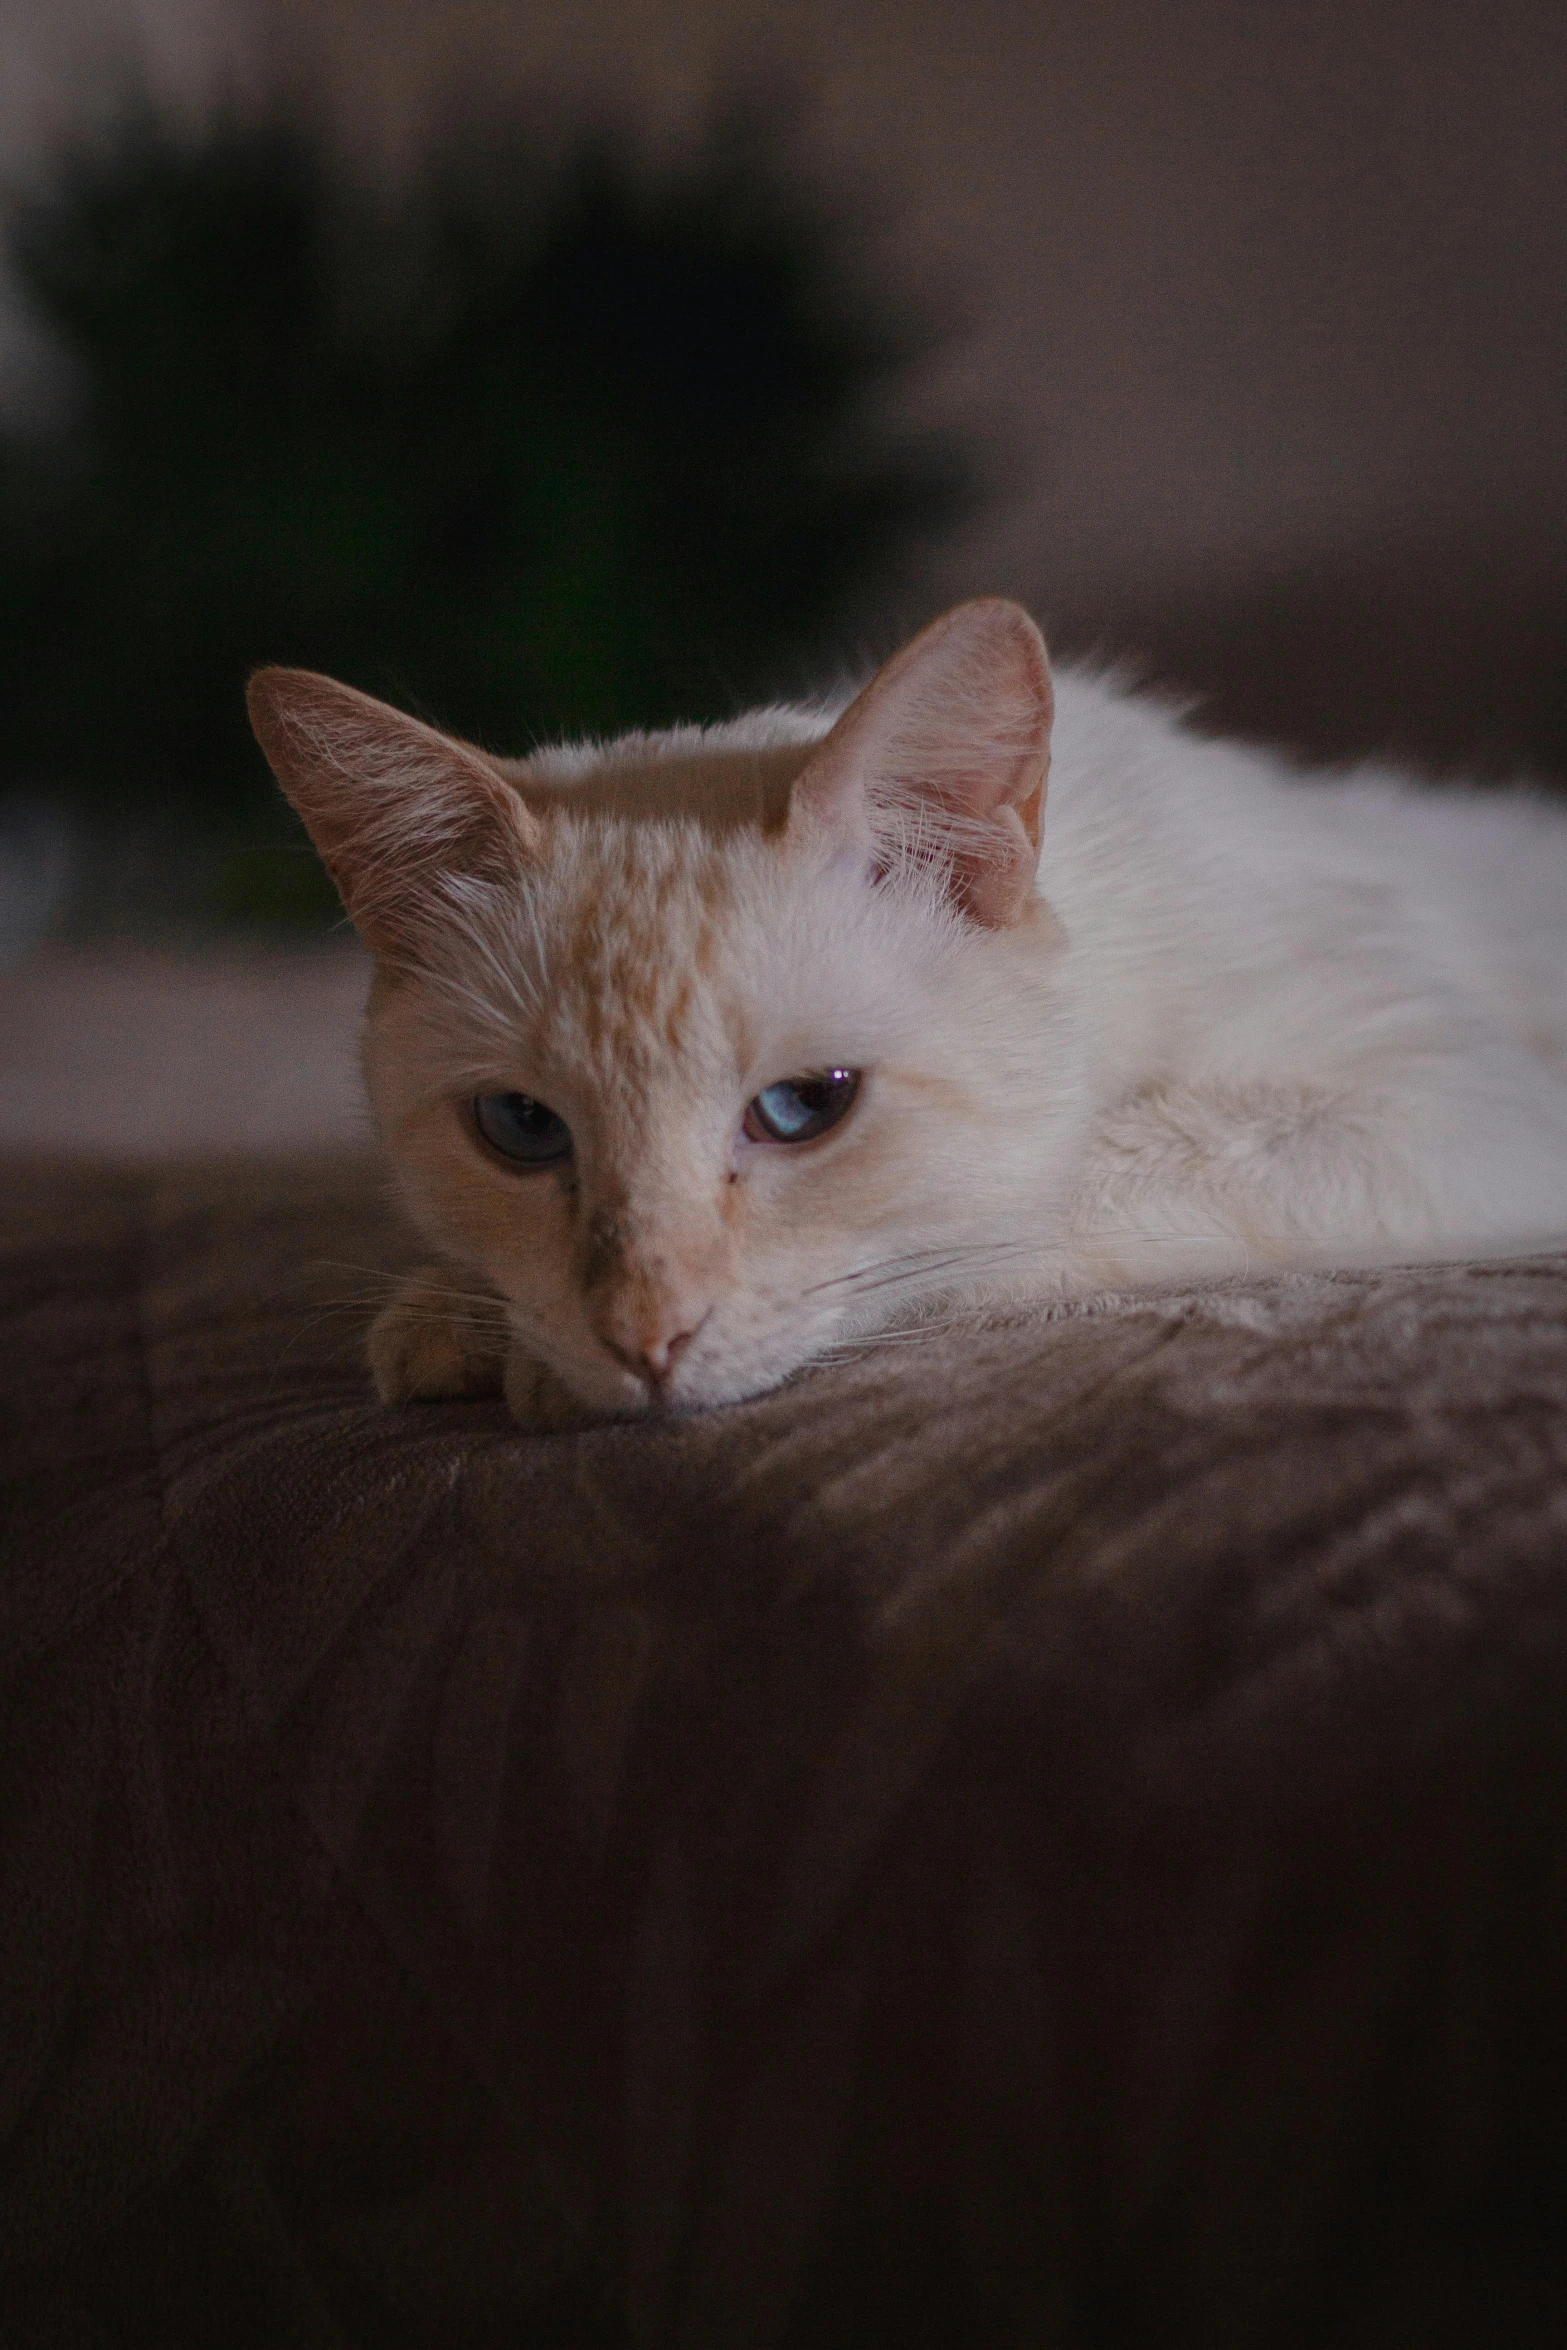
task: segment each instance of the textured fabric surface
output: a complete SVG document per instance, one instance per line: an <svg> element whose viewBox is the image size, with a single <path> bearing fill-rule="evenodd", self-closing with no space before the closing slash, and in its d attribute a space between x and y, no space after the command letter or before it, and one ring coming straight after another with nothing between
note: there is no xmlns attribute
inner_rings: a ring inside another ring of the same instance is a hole
<svg viewBox="0 0 1567 2350"><path fill-rule="evenodd" d="M1567 1260L1298 1278L892 1343L749 1405L671 1425L524 1437L489 1403L377 1408L360 1369L365 1299L408 1251L362 1164L143 1173L14 1166L5 1179L0 1419L6 1476L0 1611L0 2342L9 2345L701 2346L1139 2345L1335 2350L1558 2340L1567 2300Z"/></svg>

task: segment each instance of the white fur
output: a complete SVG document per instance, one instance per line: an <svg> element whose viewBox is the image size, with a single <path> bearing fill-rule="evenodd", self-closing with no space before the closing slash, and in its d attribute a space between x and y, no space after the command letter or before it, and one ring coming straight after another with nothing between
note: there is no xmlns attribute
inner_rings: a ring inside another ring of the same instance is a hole
<svg viewBox="0 0 1567 2350"><path fill-rule="evenodd" d="M1016 863L1034 751L1027 697L1050 692L1014 607L971 606L916 640L875 723L816 756L838 713L794 709L488 765L527 802L479 874L419 853L416 916L373 1010L367 1053L372 1090L411 1211L442 1253L503 1300L514 1350L594 1412L725 1402L941 1302L994 1304L1292 1264L1472 1255L1567 1239L1567 813L1521 794L1426 788L1374 771L1305 779L1264 753L1202 739L1167 707L1090 674L1060 676L1042 847L1033 897L966 897L954 877L987 853ZM862 1099L835 1133L799 1150L747 1141L744 1105L770 1082L829 1065L866 1070ZM569 1173L520 1174L485 1157L463 1119L475 1093L530 1092L565 1117L577 1144ZM395 875L414 797L442 797L419 729L412 792L384 842L375 831L403 721L354 697L355 719L394 738L368 768L361 856L378 904ZM655 1394L622 1353L671 1334L684 1351ZM844 743L868 745L859 784L842 785ZM958 684L933 704L931 645ZM985 659L999 679L1000 715L982 709ZM386 1392L422 1392L417 1371L385 1375ZM473 798L470 752L450 787Z"/></svg>
<svg viewBox="0 0 1567 2350"><path fill-rule="evenodd" d="M1164 710L1087 676L1066 676L1059 684L1055 766L1040 877L1076 944L1088 1133L1074 1220L1104 1233L1214 1229L1265 1260L1489 1250L1567 1234L1567 816L1524 796L1419 786L1369 769L1338 780L1295 777L1266 755L1200 739Z"/></svg>
<svg viewBox="0 0 1567 2350"><path fill-rule="evenodd" d="M1005 1122L1006 1167L969 1170L976 1191L1002 1190L1018 1212L1006 1270L986 1273L989 1294L1101 1287L1109 1269L1180 1278L1248 1264L1494 1250L1567 1237L1567 809L1521 791L1422 784L1371 766L1336 776L1301 775L1267 752L1203 738L1167 705L1091 672L1058 671L1053 760L1036 895L1061 919L1069 950L1022 989L1014 941L972 935L917 880L929 859L918 821L887 794L893 822L914 845L904 888L859 894L824 923L832 947L805 929L765 945L766 996L801 1008L801 1043L834 1033L842 1050L873 1051L848 1007L895 997L906 1005L899 1028L949 1025L920 994L932 984L961 1010L948 1049L989 1095L1013 1087L1026 1115ZM607 763L718 762L821 740L837 711L760 710L727 726L542 752L511 771L534 781L587 781ZM945 1130L930 1147L970 1157L972 1138ZM940 980L906 968L932 958Z"/></svg>

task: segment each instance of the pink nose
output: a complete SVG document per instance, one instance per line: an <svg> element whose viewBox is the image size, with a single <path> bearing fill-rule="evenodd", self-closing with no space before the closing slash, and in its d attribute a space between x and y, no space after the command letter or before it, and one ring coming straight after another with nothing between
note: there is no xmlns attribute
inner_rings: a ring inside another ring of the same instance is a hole
<svg viewBox="0 0 1567 2350"><path fill-rule="evenodd" d="M621 1364L655 1390L664 1386L671 1377L676 1364L706 1320L709 1309L693 1314L683 1301L663 1317L626 1312L608 1313L598 1323L598 1334L606 1348Z"/></svg>

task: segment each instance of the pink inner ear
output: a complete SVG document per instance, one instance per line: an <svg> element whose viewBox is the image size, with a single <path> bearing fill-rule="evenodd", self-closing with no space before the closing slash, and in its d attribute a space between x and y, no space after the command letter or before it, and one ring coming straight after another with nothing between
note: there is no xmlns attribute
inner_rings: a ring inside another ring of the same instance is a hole
<svg viewBox="0 0 1567 2350"><path fill-rule="evenodd" d="M837 723L795 786L790 828L835 850L862 849L875 870L886 873L908 859L947 871L954 900L971 920L1000 928L1020 918L1029 897L1040 844L1053 698L1044 640L1021 607L995 598L962 605L932 624L883 667Z"/></svg>
<svg viewBox="0 0 1567 2350"><path fill-rule="evenodd" d="M1005 928L1018 919L1032 887L1038 856L1037 834L1031 837L1020 810L1005 804L988 821L996 844L982 853L959 849L952 861L953 886L965 914L984 927Z"/></svg>

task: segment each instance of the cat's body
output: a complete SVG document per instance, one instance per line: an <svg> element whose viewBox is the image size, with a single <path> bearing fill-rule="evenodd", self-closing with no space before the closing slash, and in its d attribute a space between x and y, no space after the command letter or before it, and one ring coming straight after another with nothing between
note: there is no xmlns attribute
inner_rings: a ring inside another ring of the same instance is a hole
<svg viewBox="0 0 1567 2350"><path fill-rule="evenodd" d="M1567 816L1519 795L1424 791L1389 778L1295 779L1267 755L1201 740L1163 707L1087 675L1061 680L1054 732L1043 648L1015 606L963 606L901 654L846 712L762 711L726 726L493 762L323 681L267 672L258 684L259 731L382 961L366 1042L371 1090L410 1208L449 1266L414 1277L371 1345L384 1394L447 1392L499 1383L523 1419L689 1406L751 1394L841 1343L948 1302L997 1303L1286 1264L1491 1252L1567 1235ZM776 1133L774 1113L828 1102L825 1073L837 1084L822 1132ZM1035 879L1041 786L1050 763L1049 812ZM544 1142L514 1127L520 1101Z"/></svg>
<svg viewBox="0 0 1567 2350"><path fill-rule="evenodd" d="M1369 771L1337 780L1299 778L1265 753L1200 739L1163 708L1085 677L1060 681L1042 885L1074 944L1089 1121L1072 1221L1120 1266L1186 1278L1237 1260L1224 1235L1265 1263L1289 1257L1472 1249L1567 1232L1567 811L1520 795L1424 788ZM1070 1269L1073 1284L1100 1279L1091 1251Z"/></svg>

